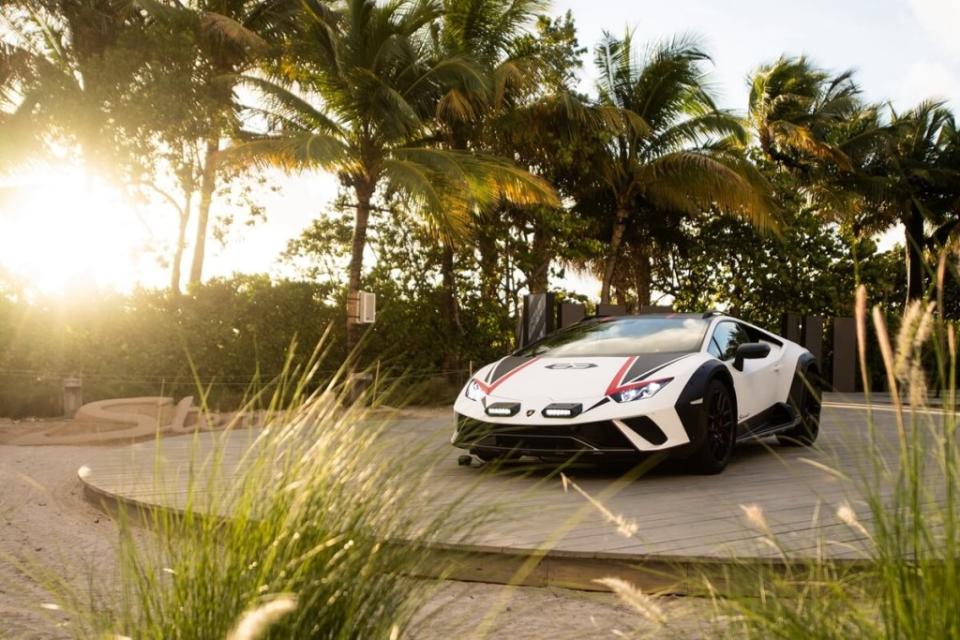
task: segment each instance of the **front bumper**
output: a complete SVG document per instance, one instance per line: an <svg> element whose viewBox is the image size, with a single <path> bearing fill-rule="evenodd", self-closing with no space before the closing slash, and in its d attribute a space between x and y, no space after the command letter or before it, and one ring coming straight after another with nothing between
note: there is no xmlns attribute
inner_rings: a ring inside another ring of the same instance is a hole
<svg viewBox="0 0 960 640"><path fill-rule="evenodd" d="M494 423L457 414L457 429L453 439L454 446L475 451L512 455L523 455L544 458L636 458L643 452L636 446L637 436L659 448L667 444L668 436L650 417L644 416L613 420L601 420L589 422L525 425Z"/></svg>

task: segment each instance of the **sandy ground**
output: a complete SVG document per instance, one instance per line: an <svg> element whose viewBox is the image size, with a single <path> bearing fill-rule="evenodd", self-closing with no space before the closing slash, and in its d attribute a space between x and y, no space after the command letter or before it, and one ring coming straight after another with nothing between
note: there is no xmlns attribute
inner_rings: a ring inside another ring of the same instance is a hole
<svg viewBox="0 0 960 640"><path fill-rule="evenodd" d="M92 447L28 447L0 446L0 544L0 637L19 638L52 638L69 637L61 616L42 607L55 599L40 585L49 580L63 579L78 587L88 584L91 578L102 584L110 584L115 577L117 528L109 517L84 500L75 470L97 452Z"/></svg>
<svg viewBox="0 0 960 640"><path fill-rule="evenodd" d="M43 606L55 601L42 585L48 580L64 580L85 593L93 582L101 595L116 582L117 525L108 516L84 500L76 469L97 454L98 447L86 446L0 446L0 622L0 638L62 638L71 636L62 615ZM455 637L468 637L487 624L487 637L515 639L609 637L669 637L692 638L711 637L704 626L710 610L709 602L686 598L658 598L670 621L666 629L652 628L611 594L535 588L510 588L499 585L448 582L441 585L419 613L417 640L443 640Z"/></svg>
<svg viewBox="0 0 960 640"><path fill-rule="evenodd" d="M411 637L417 640L447 640L451 638L473 638L480 629L484 629L486 638L518 640L572 640L588 638L608 638L695 639L712 637L710 619L711 604L703 599L662 597L654 599L667 618L666 626L655 626L626 606L614 594L528 587L511 588L499 585L477 583L445 582L421 611L417 628Z"/></svg>

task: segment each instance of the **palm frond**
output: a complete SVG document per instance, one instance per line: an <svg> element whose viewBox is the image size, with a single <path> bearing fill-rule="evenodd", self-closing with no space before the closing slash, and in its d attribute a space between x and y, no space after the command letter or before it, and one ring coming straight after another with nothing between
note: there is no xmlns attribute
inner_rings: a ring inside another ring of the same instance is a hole
<svg viewBox="0 0 960 640"><path fill-rule="evenodd" d="M353 168L353 161L348 149L338 137L316 132L304 132L296 134L279 136L252 136L246 141L235 144L220 153L218 160L226 164L253 165L261 168L276 167L289 171L297 171L314 168L332 171L341 170L348 171Z"/></svg>
<svg viewBox="0 0 960 640"><path fill-rule="evenodd" d="M452 238L461 238L465 236L471 213L470 202L459 192L428 168L417 162L396 158L389 158L383 162L383 172L391 189L403 194L420 212L431 227Z"/></svg>
<svg viewBox="0 0 960 640"><path fill-rule="evenodd" d="M221 45L230 45L251 52L262 52L268 48L267 42L260 36L229 16L213 12L204 12L200 19L200 29L215 42Z"/></svg>
<svg viewBox="0 0 960 640"><path fill-rule="evenodd" d="M467 122L476 118L477 114L477 110L469 98L462 92L456 89L451 89L438 101L437 108L437 118L444 122L451 122L456 121L463 122Z"/></svg>
<svg viewBox="0 0 960 640"><path fill-rule="evenodd" d="M259 94L264 105L264 113L272 113L282 117L288 122L295 123L301 128L307 130L317 130L328 134L341 136L345 133L340 125L306 99L280 84L254 76L245 75L234 77L237 82L255 89Z"/></svg>
<svg viewBox="0 0 960 640"><path fill-rule="evenodd" d="M544 180L502 158L463 151L408 147L394 150L393 158L416 163L424 168L425 172L438 178L443 184L454 185L454 189L463 194L473 207L486 207L502 199L518 205L541 204L559 207L559 199L553 187Z"/></svg>
<svg viewBox="0 0 960 640"><path fill-rule="evenodd" d="M708 150L687 150L664 155L644 168L643 195L656 205L669 210L677 210L696 215L715 207L724 212L745 217L759 228L776 228L775 209L765 179L753 164L737 155L712 153Z"/></svg>

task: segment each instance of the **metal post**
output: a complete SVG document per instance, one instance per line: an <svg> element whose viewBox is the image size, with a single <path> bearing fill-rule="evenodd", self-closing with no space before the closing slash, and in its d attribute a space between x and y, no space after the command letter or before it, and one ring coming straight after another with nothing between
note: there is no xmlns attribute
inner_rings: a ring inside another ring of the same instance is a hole
<svg viewBox="0 0 960 640"><path fill-rule="evenodd" d="M66 417L72 418L83 404L82 395L82 380L80 376L74 375L63 379L63 412Z"/></svg>

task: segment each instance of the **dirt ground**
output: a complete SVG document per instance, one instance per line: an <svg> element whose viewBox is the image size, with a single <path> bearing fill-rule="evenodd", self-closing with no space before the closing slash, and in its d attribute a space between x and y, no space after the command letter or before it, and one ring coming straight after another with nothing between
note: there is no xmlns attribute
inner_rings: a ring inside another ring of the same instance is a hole
<svg viewBox="0 0 960 640"><path fill-rule="evenodd" d="M68 623L60 612L50 609L53 597L43 584L62 579L84 591L97 584L97 592L116 583L118 529L111 518L84 500L76 470L96 456L99 446L55 446L52 441L48 446L17 446L0 444L0 619L0 638L27 638L46 639L70 637ZM670 621L666 628L653 628L611 594L581 592L557 589L515 588L478 583L443 582L420 612L414 638L428 640L467 637L484 628L489 638L538 639L625 637L669 637L692 638L710 637L706 623L710 609L709 602L687 598L658 598ZM16 425L19 439L27 425Z"/></svg>

